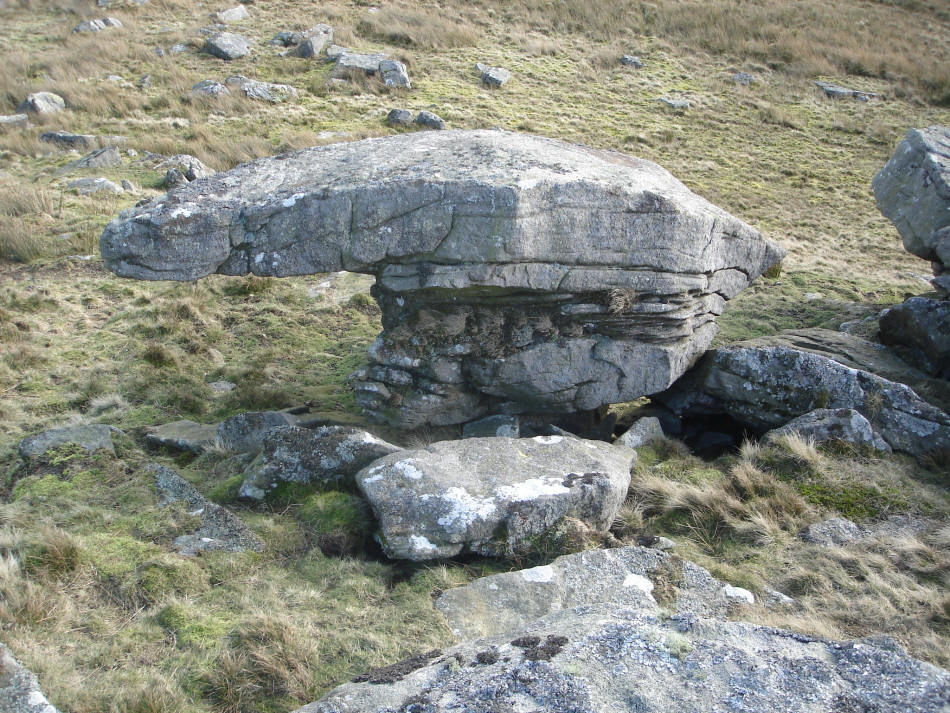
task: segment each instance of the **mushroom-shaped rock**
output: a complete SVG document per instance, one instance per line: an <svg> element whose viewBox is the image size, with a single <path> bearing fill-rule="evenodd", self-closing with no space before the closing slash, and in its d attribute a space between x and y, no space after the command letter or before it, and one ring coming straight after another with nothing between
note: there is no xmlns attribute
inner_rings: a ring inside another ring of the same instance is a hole
<svg viewBox="0 0 950 713"><path fill-rule="evenodd" d="M465 422L490 413L538 410L570 412L632 399L666 389L710 345L724 304L785 254L742 221L700 198L660 167L645 160L544 138L500 131L449 131L412 133L320 147L248 163L199 183L183 186L119 216L104 231L100 245L106 265L120 276L190 281L211 274L286 276L346 270L377 275L374 295L382 308L384 332L370 351L370 366L354 376L357 399L371 417L402 427Z"/></svg>

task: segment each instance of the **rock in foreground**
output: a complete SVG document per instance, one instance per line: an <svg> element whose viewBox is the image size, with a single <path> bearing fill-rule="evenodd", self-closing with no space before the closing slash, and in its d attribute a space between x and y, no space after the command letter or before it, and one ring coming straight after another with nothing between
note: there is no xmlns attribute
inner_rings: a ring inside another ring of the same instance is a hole
<svg viewBox="0 0 950 713"><path fill-rule="evenodd" d="M8 648L0 642L0 711L7 713L57 713L57 709L50 704L40 689L35 675L19 663Z"/></svg>
<svg viewBox="0 0 950 713"><path fill-rule="evenodd" d="M397 559L424 560L451 557L466 551L500 557L529 550L533 540L551 530L565 517L575 518L597 531L607 531L625 497L636 452L599 442L559 436L541 436L529 439L479 438L438 442L424 449L394 453L361 470L355 481L373 509L380 526L379 538L386 555Z"/></svg>
<svg viewBox="0 0 950 713"><path fill-rule="evenodd" d="M748 713L860 711L879 713L936 713L945 711L950 691L950 673L908 656L888 640L834 642L763 626L680 615L668 618L640 610L600 604L559 611L533 623L516 638L512 634L474 641L360 676L361 682L342 685L319 701L299 709L298 713L337 713L513 711L591 713L632 713L642 711L706 713L741 711Z"/></svg>
<svg viewBox="0 0 950 713"><path fill-rule="evenodd" d="M315 148L245 164L200 184L184 186L118 217L104 231L100 246L107 265L119 275L144 279L192 280L212 273L284 276L347 270L377 275L374 295L382 307L384 332L370 353L371 366L356 377L357 400L371 417L403 427L460 423L490 413L542 410L567 412L590 409L664 390L710 345L724 303L785 254L749 226L697 196L660 167L643 160L542 138L499 131L454 131L413 133Z"/></svg>

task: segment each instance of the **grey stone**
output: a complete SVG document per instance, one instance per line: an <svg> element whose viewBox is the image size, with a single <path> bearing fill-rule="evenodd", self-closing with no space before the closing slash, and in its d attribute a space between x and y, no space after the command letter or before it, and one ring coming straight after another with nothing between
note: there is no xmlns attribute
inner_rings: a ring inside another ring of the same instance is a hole
<svg viewBox="0 0 950 713"><path fill-rule="evenodd" d="M816 409L794 419L779 428L770 430L763 439L770 441L780 436L795 433L819 443L835 440L839 440L858 446L866 446L879 451L890 452L891 448L873 428L868 420L854 409L846 408L842 409Z"/></svg>
<svg viewBox="0 0 950 713"><path fill-rule="evenodd" d="M11 127L25 127L29 122L29 115L22 113L18 114L8 115L0 115L0 127L10 128Z"/></svg>
<svg viewBox="0 0 950 713"><path fill-rule="evenodd" d="M520 438L520 423L517 416L498 414L465 424L462 431L462 438L501 437Z"/></svg>
<svg viewBox="0 0 950 713"><path fill-rule="evenodd" d="M302 33L294 31L282 31L275 34L269 42L269 44L282 47L295 47L303 42L305 38Z"/></svg>
<svg viewBox="0 0 950 713"><path fill-rule="evenodd" d="M299 33L300 41L293 43L297 46L294 55L303 58L311 58L319 56L327 46L332 44L333 36L333 28L328 25L323 24L319 24L303 33Z"/></svg>
<svg viewBox="0 0 950 713"><path fill-rule="evenodd" d="M194 84L190 90L190 94L198 96L203 96L216 97L229 95L230 91L226 85L215 80L209 79L205 79Z"/></svg>
<svg viewBox="0 0 950 713"><path fill-rule="evenodd" d="M751 73L743 71L733 74L731 78L734 83L744 86L750 86L755 79L755 76Z"/></svg>
<svg viewBox="0 0 950 713"><path fill-rule="evenodd" d="M180 170L176 168L171 168L166 171L163 183L164 187L169 190L183 186L187 184L188 180Z"/></svg>
<svg viewBox="0 0 950 713"><path fill-rule="evenodd" d="M125 179L121 181L121 188L126 192L138 192L139 188L135 184L128 180Z"/></svg>
<svg viewBox="0 0 950 713"><path fill-rule="evenodd" d="M929 299L922 297L911 297L902 304L890 308L882 313L879 322L881 341L898 349L908 361L933 377L950 381L950 301Z"/></svg>
<svg viewBox="0 0 950 713"><path fill-rule="evenodd" d="M101 424L92 424L51 429L26 438L18 445L18 454L25 459L37 458L44 455L50 450L69 444L74 444L87 451L92 452L102 449L114 454L114 447L111 437L113 427Z"/></svg>
<svg viewBox="0 0 950 713"><path fill-rule="evenodd" d="M711 344L724 303L785 254L746 224L697 196L656 164L618 154L502 131L410 132L366 141L328 145L246 164L123 213L104 230L100 245L105 264L120 275L148 279L193 280L212 273L284 276L348 270L376 275L374 295L382 308L384 333L369 350L369 365L352 376L359 404L371 418L406 427L462 423L493 413L584 411L664 390Z"/></svg>
<svg viewBox="0 0 950 713"><path fill-rule="evenodd" d="M659 419L655 417L641 417L632 424L629 429L616 439L615 443L630 448L637 448L648 443L653 440L663 438L664 434Z"/></svg>
<svg viewBox="0 0 950 713"><path fill-rule="evenodd" d="M513 637L511 633L464 643L385 669L372 671L331 691L322 699L299 709L297 713L388 713L418 711L437 713L477 711L530 711L538 713L638 713L649 711L704 713L742 711L746 713L866 711L877 713L943 713L950 693L950 673L907 656L895 643L876 640L838 642L748 623L710 619L684 614L669 618L643 609L597 604L558 611L536 621Z"/></svg>
<svg viewBox="0 0 950 713"><path fill-rule="evenodd" d="M438 442L424 449L406 451L387 456L358 473L355 481L376 515L380 527L379 540L387 556L395 559L424 560L451 557L467 551L493 556L507 556L528 550L532 539L549 532L565 517L576 518L595 531L607 531L627 492L635 452L601 442L555 436L526 439L478 438Z"/></svg>
<svg viewBox="0 0 950 713"><path fill-rule="evenodd" d="M67 184L67 188L76 191L82 195L90 195L100 193L122 194L125 190L119 185L110 180L103 177L88 177L78 179L71 181Z"/></svg>
<svg viewBox="0 0 950 713"><path fill-rule="evenodd" d="M412 113L408 110L404 109L391 109L387 116L387 123L393 127L406 127L411 126L413 119Z"/></svg>
<svg viewBox="0 0 950 713"><path fill-rule="evenodd" d="M17 112L23 113L48 114L58 113L66 108L64 99L59 95L49 92L36 92L28 95L17 107Z"/></svg>
<svg viewBox="0 0 950 713"><path fill-rule="evenodd" d="M342 54L352 52L349 48L334 44L331 44L326 50L326 59L328 62L333 61L335 62Z"/></svg>
<svg viewBox="0 0 950 713"><path fill-rule="evenodd" d="M795 599L779 591L765 586L763 589L765 597L765 604L772 608L779 608L783 609L793 607L798 604Z"/></svg>
<svg viewBox="0 0 950 713"><path fill-rule="evenodd" d="M488 66L481 63L476 63L475 68L480 74L480 81L487 86L491 88L499 88L505 85L511 78L511 72L505 68Z"/></svg>
<svg viewBox="0 0 950 713"><path fill-rule="evenodd" d="M622 65L627 66L631 66L637 69L644 67L644 62L637 56L624 54L621 57L620 61Z"/></svg>
<svg viewBox="0 0 950 713"><path fill-rule="evenodd" d="M824 93L827 97L835 99L844 98L850 98L861 101L869 101L870 98L874 98L878 96L876 93L852 89L826 82L820 81L814 82Z"/></svg>
<svg viewBox="0 0 950 713"><path fill-rule="evenodd" d="M215 18L217 22L225 24L229 23L238 22L249 18L249 13L245 5L239 3L238 5L227 10L221 11L216 13Z"/></svg>
<svg viewBox="0 0 950 713"><path fill-rule="evenodd" d="M689 100L675 97L661 97L657 100L678 111L689 109L691 105Z"/></svg>
<svg viewBox="0 0 950 713"><path fill-rule="evenodd" d="M427 110L423 110L418 113L413 122L428 129L443 130L446 128L446 123L439 115Z"/></svg>
<svg viewBox="0 0 950 713"><path fill-rule="evenodd" d="M173 176L174 180L178 181L179 174L187 182L194 181L214 175L216 172L208 167L195 157L187 154L179 154L167 158L163 158L153 166L157 170L176 171L178 175ZM167 189L175 186L179 184L172 185L166 184ZM166 182L169 177L166 173Z"/></svg>
<svg viewBox="0 0 950 713"><path fill-rule="evenodd" d="M181 54L187 52L188 48L188 45L184 43L175 43L169 49L170 54Z"/></svg>
<svg viewBox="0 0 950 713"><path fill-rule="evenodd" d="M57 713L57 709L51 705L41 690L36 676L18 661L7 646L0 642L0 709L6 713Z"/></svg>
<svg viewBox="0 0 950 713"><path fill-rule="evenodd" d="M323 426L313 430L296 427L274 430L263 435L261 453L247 467L239 493L242 497L257 500L263 499L269 491L282 482L309 483L329 482L338 484L348 482L355 473L368 464L386 455L397 452L399 448L359 429L339 426Z"/></svg>
<svg viewBox="0 0 950 713"><path fill-rule="evenodd" d="M358 53L345 49L334 57L335 65L331 76L338 77L345 77L349 72L354 71L362 72L368 75L374 75L379 71L380 63L390 58L387 55L378 53L371 54Z"/></svg>
<svg viewBox="0 0 950 713"><path fill-rule="evenodd" d="M932 262L937 276L950 271L950 128L943 126L934 126L924 129L911 129L882 169L871 181L877 205L881 212L893 222L901 236L905 249L917 256Z"/></svg>
<svg viewBox="0 0 950 713"><path fill-rule="evenodd" d="M249 40L239 35L226 32L220 32L209 37L204 44L204 51L213 56L229 61L243 57L249 54L251 50L251 45Z"/></svg>
<svg viewBox="0 0 950 713"><path fill-rule="evenodd" d="M463 640L519 631L535 620L559 610L594 604L606 604L657 612L662 608L670 613L689 613L713 617L726 617L739 604L748 604L745 594L737 602L733 590L739 590L716 579L706 570L690 562L654 549L635 546L614 549L597 549L559 557L547 565L480 578L466 585L444 591L435 602L457 639Z"/></svg>
<svg viewBox="0 0 950 713"><path fill-rule="evenodd" d="M249 99L277 103L298 99L297 89L289 85L264 82L250 79L242 75L236 75L226 79L227 86L236 88L245 94Z"/></svg>
<svg viewBox="0 0 950 713"><path fill-rule="evenodd" d="M227 552L262 551L264 547L262 540L241 520L227 509L208 500L172 469L152 463L148 468L154 478L156 489L159 494L161 507L177 502L185 502L193 515L199 517L199 526L195 531L177 536L173 542L176 549L183 555L195 555L201 552L223 551Z"/></svg>
<svg viewBox="0 0 950 713"><path fill-rule="evenodd" d="M285 429L296 425L296 419L291 415L285 412L271 411L245 412L224 420L217 428L217 439L220 446L226 450L234 452L253 452L261 449L264 436L274 429Z"/></svg>
<svg viewBox="0 0 950 713"><path fill-rule="evenodd" d="M217 442L217 424L201 424L188 420L181 420L157 426L146 428L146 441L152 445L170 448L181 451L200 454L214 447Z"/></svg>
<svg viewBox="0 0 950 713"><path fill-rule="evenodd" d="M396 88L403 88L407 89L411 88L411 84L406 65L401 62L389 59L385 59L378 64L380 76L384 85Z"/></svg>
<svg viewBox="0 0 950 713"><path fill-rule="evenodd" d="M122 23L118 19L109 17L99 19L95 19L81 22L75 26L72 33L97 33L109 28L119 28L123 27Z"/></svg>
<svg viewBox="0 0 950 713"><path fill-rule="evenodd" d="M68 172L82 169L97 168L108 168L121 165L122 161L121 155L117 147L113 146L106 147L94 150L82 158L68 164L59 172Z"/></svg>
<svg viewBox="0 0 950 713"><path fill-rule="evenodd" d="M902 361L886 353L875 361L873 345L854 336L820 330L800 330L773 337L743 342L709 351L696 367L678 381L672 388L656 397L678 414L727 414L754 429L771 430L816 409L854 409L864 417L891 448L918 457L950 448L950 415L923 400L909 387L865 370L871 367L891 376ZM904 365L903 376L913 371Z"/></svg>
<svg viewBox="0 0 950 713"><path fill-rule="evenodd" d="M52 143L63 149L89 149L94 147L98 144L97 137L93 135L75 134L62 131L50 131L40 135L40 140L48 143Z"/></svg>
<svg viewBox="0 0 950 713"><path fill-rule="evenodd" d="M802 529L799 534L800 538L806 543L824 546L841 546L862 538L865 534L863 529L850 520L840 517L835 517L816 523L811 524Z"/></svg>

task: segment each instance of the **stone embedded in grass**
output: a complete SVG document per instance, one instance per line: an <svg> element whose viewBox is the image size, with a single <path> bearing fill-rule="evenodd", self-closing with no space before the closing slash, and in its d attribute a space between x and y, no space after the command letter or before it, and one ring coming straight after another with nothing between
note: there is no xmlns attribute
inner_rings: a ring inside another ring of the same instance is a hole
<svg viewBox="0 0 950 713"><path fill-rule="evenodd" d="M411 126L413 120L413 116L410 110L394 108L387 114L387 122L390 127L406 127Z"/></svg>
<svg viewBox="0 0 950 713"><path fill-rule="evenodd" d="M97 33L109 28L122 28L123 24L117 18L107 17L99 19L95 19L81 22L75 26L72 33Z"/></svg>
<svg viewBox="0 0 950 713"><path fill-rule="evenodd" d="M78 170L93 168L108 168L118 166L122 164L122 160L121 155L117 147L113 146L106 147L94 150L85 156L68 164L59 170L59 173L65 173Z"/></svg>
<svg viewBox="0 0 950 713"><path fill-rule="evenodd" d="M217 97L230 95L230 90L222 83L215 80L207 79L198 82L193 85L190 91L191 95L202 96Z"/></svg>
<svg viewBox="0 0 950 713"><path fill-rule="evenodd" d="M691 105L689 100L680 98L670 97L659 97L658 101L676 110L681 111L689 109Z"/></svg>
<svg viewBox="0 0 950 713"><path fill-rule="evenodd" d="M386 455L402 450L360 429L338 426L323 426L313 430L297 427L273 430L263 435L260 454L246 468L239 496L259 501L280 483L319 484L331 483L336 484L346 483L364 466Z"/></svg>
<svg viewBox="0 0 950 713"><path fill-rule="evenodd" d="M215 18L218 23L224 23L224 24L236 22L247 19L249 17L249 13L245 5L240 4L232 8L215 13Z"/></svg>
<svg viewBox="0 0 950 713"><path fill-rule="evenodd" d="M335 57L335 65L331 76L340 77L345 77L348 71L358 71L366 73L368 75L373 75L377 73L381 62L390 58L387 55L378 53L372 54L365 54L344 50Z"/></svg>
<svg viewBox="0 0 950 713"><path fill-rule="evenodd" d="M0 128L4 127L8 128L13 127L25 127L29 122L29 116L26 114L15 114L11 115L0 115Z"/></svg>
<svg viewBox="0 0 950 713"><path fill-rule="evenodd" d="M411 84L406 65L401 62L389 59L379 62L379 73L384 85L391 87L408 89L411 88Z"/></svg>
<svg viewBox="0 0 950 713"><path fill-rule="evenodd" d="M235 452L253 452L261 449L264 437L271 431L290 428L296 425L296 419L289 413L278 411L263 411L261 412L245 412L226 419L216 427L217 439L218 444L225 450Z"/></svg>
<svg viewBox="0 0 950 713"><path fill-rule="evenodd" d="M644 62L637 56L625 54L622 55L620 60L621 64L625 66L630 66L639 69L644 66Z"/></svg>
<svg viewBox="0 0 950 713"><path fill-rule="evenodd" d="M868 102L870 98L875 98L879 94L844 87L823 81L816 81L815 83L824 93L827 97L835 99L844 98L851 98L860 101Z"/></svg>
<svg viewBox="0 0 950 713"><path fill-rule="evenodd" d="M148 443L155 446L165 447L180 451L200 454L214 447L217 443L218 424L200 424L190 420L181 420L161 425L147 428L145 438Z"/></svg>
<svg viewBox="0 0 950 713"><path fill-rule="evenodd" d="M505 68L488 66L481 63L476 63L475 68L480 74L480 81L487 86L491 88L500 88L506 84L511 78L511 72Z"/></svg>
<svg viewBox="0 0 950 713"><path fill-rule="evenodd" d="M764 440L773 440L780 436L795 433L817 443L839 440L857 446L862 446L889 453L892 449L875 430L867 419L856 410L848 408L841 409L816 409L804 414L765 434Z"/></svg>
<svg viewBox="0 0 950 713"><path fill-rule="evenodd" d="M238 59L247 55L251 52L251 44L249 40L237 34L225 32L220 32L209 37L204 44L204 51L209 54L218 58L230 61L231 60Z"/></svg>
<svg viewBox="0 0 950 713"><path fill-rule="evenodd" d="M743 86L750 86L755 80L755 76L748 72L741 71L732 75L731 80L736 84Z"/></svg>
<svg viewBox="0 0 950 713"><path fill-rule="evenodd" d="M158 171L165 170L167 179L167 171L175 170L188 182L190 182L211 176L215 174L214 170L208 167L196 157L185 154L178 154L167 158L163 158L153 166Z"/></svg>
<svg viewBox="0 0 950 713"><path fill-rule="evenodd" d="M333 28L325 24L319 24L302 33L278 33L285 36L282 39L284 46L296 46L291 55L302 58L317 58L333 40Z"/></svg>
<svg viewBox="0 0 950 713"><path fill-rule="evenodd" d="M452 557L466 551L492 556L509 556L530 550L535 540L553 530L565 518L575 518L596 531L607 531L626 494L636 452L595 441L557 436L543 436L530 439L478 438L438 442L426 448L392 454L361 470L355 481L373 509L380 526L379 539L386 555L395 559L424 560Z"/></svg>
<svg viewBox="0 0 950 713"><path fill-rule="evenodd" d="M66 108L65 101L61 96L50 92L36 92L28 95L17 107L17 111L22 113L49 114L58 113Z"/></svg>
<svg viewBox="0 0 950 713"><path fill-rule="evenodd" d="M808 525L800 531L799 536L805 543L827 546L841 546L862 538L865 534L863 529L850 520L840 517L836 517Z"/></svg>
<svg viewBox="0 0 950 713"><path fill-rule="evenodd" d="M264 82L247 78L241 74L226 78L225 83L228 87L234 87L243 93L250 99L275 103L279 103L291 100L297 101L298 95L297 90L290 85Z"/></svg>
<svg viewBox="0 0 950 713"><path fill-rule="evenodd" d="M90 195L102 193L120 194L125 192L122 186L104 177L89 177L78 179L71 181L67 184L67 188L75 191L81 195Z"/></svg>
<svg viewBox="0 0 950 713"><path fill-rule="evenodd" d="M91 424L51 429L23 439L18 447L18 454L25 459L37 458L44 455L51 450L67 444L73 444L89 452L104 450L114 454L115 450L111 437L112 431L121 432L111 426L103 424Z"/></svg>
<svg viewBox="0 0 950 713"><path fill-rule="evenodd" d="M57 709L51 705L40 689L36 676L18 661L7 646L0 642L0 709L6 713L57 713Z"/></svg>
<svg viewBox="0 0 950 713"><path fill-rule="evenodd" d="M40 140L48 143L52 143L63 149L90 149L97 145L98 141L96 135L77 134L61 131L50 131L40 135Z"/></svg>
<svg viewBox="0 0 950 713"><path fill-rule="evenodd" d="M415 123L426 128L438 130L443 130L447 127L445 122L439 115L427 110L423 110L418 113L414 120Z"/></svg>

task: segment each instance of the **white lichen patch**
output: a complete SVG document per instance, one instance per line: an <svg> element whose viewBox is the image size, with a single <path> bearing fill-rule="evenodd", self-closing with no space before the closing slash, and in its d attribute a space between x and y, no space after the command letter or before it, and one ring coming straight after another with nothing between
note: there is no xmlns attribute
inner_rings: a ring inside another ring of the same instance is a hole
<svg viewBox="0 0 950 713"><path fill-rule="evenodd" d="M555 571L553 567L549 565L543 565L521 571L521 575L524 581L541 583L554 581Z"/></svg>
<svg viewBox="0 0 950 713"><path fill-rule="evenodd" d="M463 487L452 487L436 497L448 508L448 512L439 517L437 522L440 526L452 531L463 531L477 520L487 520L495 514L496 508L494 501L490 498L477 498L468 493Z"/></svg>
<svg viewBox="0 0 950 713"><path fill-rule="evenodd" d="M427 537L420 535L413 535L408 538L408 540L411 552L422 554L430 554L438 551L438 547L430 541Z"/></svg>
<svg viewBox="0 0 950 713"><path fill-rule="evenodd" d="M516 502L527 501L549 495L561 495L571 492L563 483L562 478L546 477L548 478L534 478L515 484L498 487L495 491L495 495L500 499Z"/></svg>
<svg viewBox="0 0 950 713"><path fill-rule="evenodd" d="M545 445L550 445L559 443L564 440L562 436L554 435L549 436L536 436L531 439L538 443Z"/></svg>
<svg viewBox="0 0 950 713"><path fill-rule="evenodd" d="M633 573L628 573L621 585L626 588L631 587L637 588L649 597L651 601L653 600L652 593L654 585L647 577Z"/></svg>
<svg viewBox="0 0 950 713"><path fill-rule="evenodd" d="M391 468L396 474L408 479L419 480L423 478L424 473L413 465L414 461L410 459L399 461L391 465Z"/></svg>

